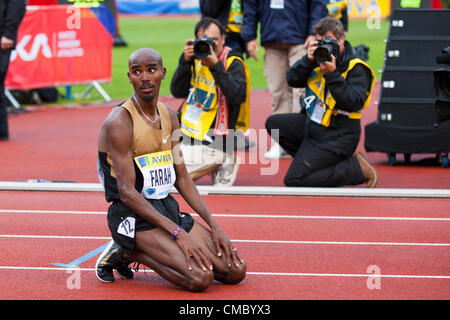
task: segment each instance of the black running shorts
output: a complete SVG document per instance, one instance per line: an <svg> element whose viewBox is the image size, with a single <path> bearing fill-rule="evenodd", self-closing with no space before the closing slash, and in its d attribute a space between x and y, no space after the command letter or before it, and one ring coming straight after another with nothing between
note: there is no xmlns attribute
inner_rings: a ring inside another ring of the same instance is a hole
<svg viewBox="0 0 450 320"><path fill-rule="evenodd" d="M108 224L113 240L122 247L125 252L130 253L135 248L136 242L136 232L150 230L156 228L156 226L147 221L134 211L119 200L115 200L109 207L107 216ZM187 233L191 230L194 224L194 221L191 215L187 213L180 213L177 201L169 194L166 198L157 200L150 199L146 199L156 210L184 229Z"/></svg>

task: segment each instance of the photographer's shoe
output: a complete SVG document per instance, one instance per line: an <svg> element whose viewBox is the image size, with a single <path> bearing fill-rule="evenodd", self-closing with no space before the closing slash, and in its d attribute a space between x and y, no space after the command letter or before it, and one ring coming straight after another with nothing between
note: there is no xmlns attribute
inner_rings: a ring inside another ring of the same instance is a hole
<svg viewBox="0 0 450 320"><path fill-rule="evenodd" d="M378 180L378 176L376 171L369 163L367 159L361 152L356 152L355 156L361 168L362 174L367 188L372 188L376 187Z"/></svg>
<svg viewBox="0 0 450 320"><path fill-rule="evenodd" d="M240 161L241 161L239 156L234 156L231 162L232 163L225 163L218 169L215 180L214 186L222 186L220 187L228 186L232 186L234 183L237 177L237 173L240 165Z"/></svg>
<svg viewBox="0 0 450 320"><path fill-rule="evenodd" d="M290 155L278 144L274 144L269 151L265 152L264 157L264 158L268 159L273 160L281 159L290 157Z"/></svg>
<svg viewBox="0 0 450 320"><path fill-rule="evenodd" d="M112 282L115 280L113 272L115 268L117 272L121 277L129 279L133 278L133 273L130 268L127 261L123 258L123 252L120 246L116 244L112 239L104 250L100 255L96 263L95 269L97 278L103 282Z"/></svg>

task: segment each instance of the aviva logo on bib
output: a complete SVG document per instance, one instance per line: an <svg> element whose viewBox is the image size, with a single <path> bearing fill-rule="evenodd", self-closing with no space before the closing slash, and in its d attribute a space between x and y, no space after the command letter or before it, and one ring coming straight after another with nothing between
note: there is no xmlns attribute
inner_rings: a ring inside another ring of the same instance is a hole
<svg viewBox="0 0 450 320"><path fill-rule="evenodd" d="M156 152L158 153L147 154L136 158L136 162L140 169L145 169L149 167L152 167L169 165L173 164L173 160L171 150L165 150L167 151Z"/></svg>

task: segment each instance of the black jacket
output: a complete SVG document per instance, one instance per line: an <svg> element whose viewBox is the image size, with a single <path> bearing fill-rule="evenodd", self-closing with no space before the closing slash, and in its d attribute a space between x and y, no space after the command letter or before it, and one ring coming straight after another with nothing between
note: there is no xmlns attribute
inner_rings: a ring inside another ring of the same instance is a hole
<svg viewBox="0 0 450 320"><path fill-rule="evenodd" d="M202 17L210 17L218 20L226 30L229 20L230 13L232 0L200 0L199 4ZM226 44L234 42L238 43L241 49L242 53L245 53L248 58L248 52L247 52L245 43L240 33L228 31L226 33ZM242 2L245 0L241 0L241 8L243 11L243 6Z"/></svg>
<svg viewBox="0 0 450 320"><path fill-rule="evenodd" d="M202 16L211 17L217 19L222 25L225 29L227 27L231 5L231 0L200 0L199 5Z"/></svg>
<svg viewBox="0 0 450 320"><path fill-rule="evenodd" d="M20 24L25 14L26 8L26 0L0 0L0 37L4 36L12 40L16 43L17 39L17 32Z"/></svg>
<svg viewBox="0 0 450 320"><path fill-rule="evenodd" d="M371 75L369 71L361 65L356 65L348 74L345 80L341 75L348 67L349 61L355 57L353 49L349 42L345 41L345 48L343 56L338 58L337 67L335 71L324 76L325 80L326 90L329 90L336 101L335 108L349 112L356 112L362 109L365 100L367 96L367 92L370 87L371 81ZM306 87L307 80L312 70L318 66L316 62L311 62L306 55L294 64L290 67L287 73L287 82L292 87Z"/></svg>
<svg viewBox="0 0 450 320"><path fill-rule="evenodd" d="M229 108L229 117L228 124L230 129L234 129L240 109L240 105L246 100L246 84L245 70L243 64L238 60L234 60L226 71L225 68L220 60L215 66L210 69L216 83L221 89L227 100ZM189 92L191 76L191 66L193 65L193 61L184 61L184 55L182 54L179 60L179 62L171 81L170 87L172 95L177 98L187 98ZM243 57L233 51L231 51L228 56L236 55L242 58ZM211 125L214 126L215 122Z"/></svg>
<svg viewBox="0 0 450 320"><path fill-rule="evenodd" d="M355 112L361 110L370 87L371 79L370 71L360 65L356 65L347 75L345 80L341 75L348 67L349 61L355 57L352 46L346 40L344 54L338 58L336 71L325 75L325 80L326 90L330 90L331 93L336 102L335 108L349 112ZM308 116L305 116L308 124L306 127L308 138L315 141L323 147L333 152L349 155L353 153L359 141L361 133L361 123L360 119L351 119L343 115L331 116L331 122L329 126L325 127L310 120ZM294 64L287 72L287 81L290 86L295 87L306 87L306 81L313 69L318 66L315 62L311 62L306 55Z"/></svg>

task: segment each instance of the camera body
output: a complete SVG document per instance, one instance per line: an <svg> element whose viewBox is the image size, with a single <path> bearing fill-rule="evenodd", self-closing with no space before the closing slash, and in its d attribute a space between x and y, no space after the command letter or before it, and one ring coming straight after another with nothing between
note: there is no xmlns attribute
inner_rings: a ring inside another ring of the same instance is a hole
<svg viewBox="0 0 450 320"><path fill-rule="evenodd" d="M206 36L207 35L202 35L202 36L196 39L193 44L194 44L194 53L196 58L199 59L203 59L207 57L210 53L211 49L210 48L212 47L214 51L216 48L215 43L213 39Z"/></svg>
<svg viewBox="0 0 450 320"><path fill-rule="evenodd" d="M322 40L317 40L318 44L318 46L314 52L313 54L315 61L319 64L320 64L326 61L331 61L331 55L332 55L337 59L339 55L339 44L336 40L329 36Z"/></svg>

